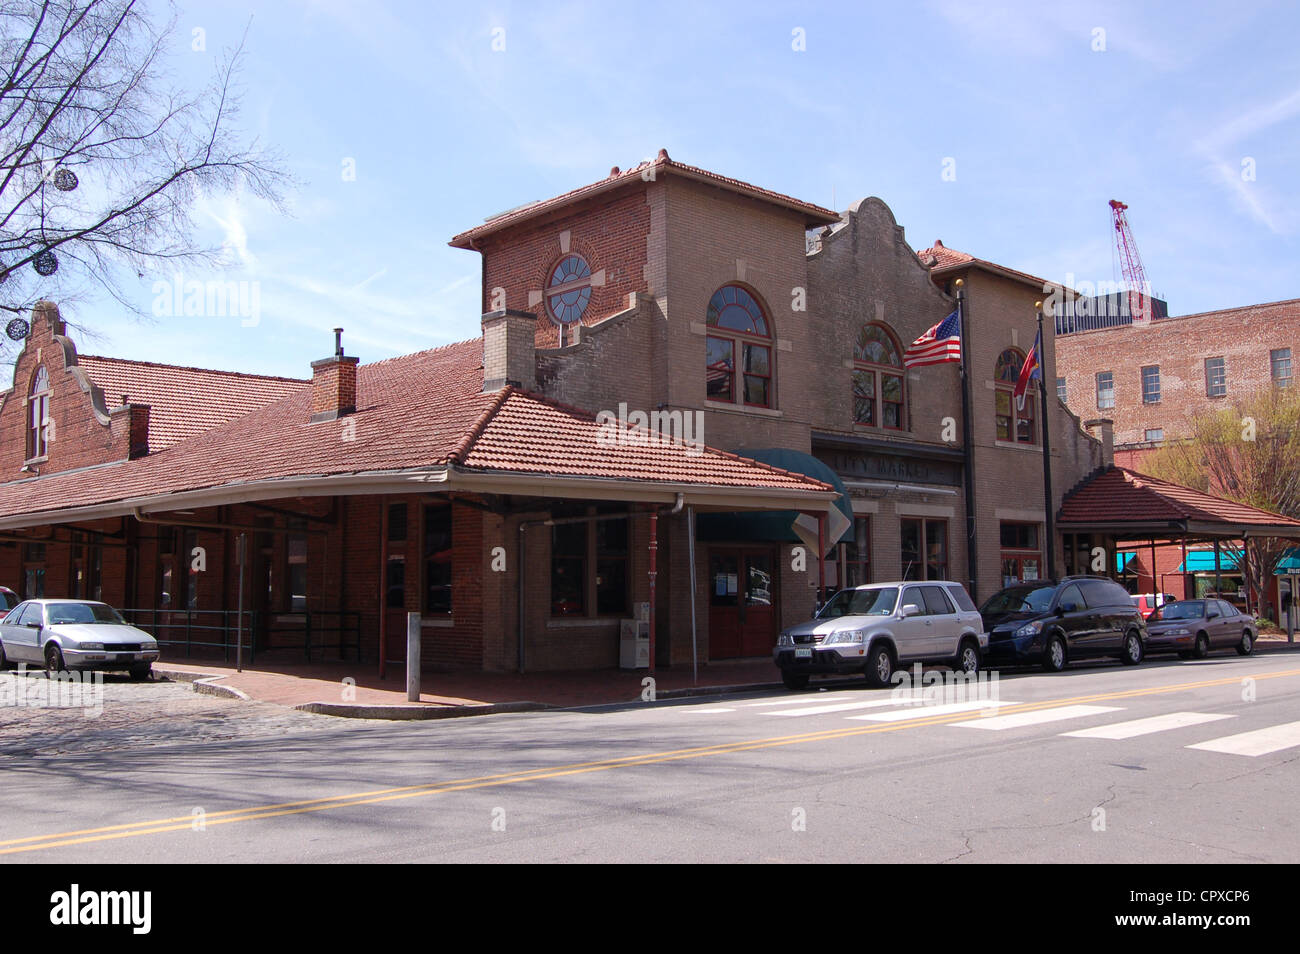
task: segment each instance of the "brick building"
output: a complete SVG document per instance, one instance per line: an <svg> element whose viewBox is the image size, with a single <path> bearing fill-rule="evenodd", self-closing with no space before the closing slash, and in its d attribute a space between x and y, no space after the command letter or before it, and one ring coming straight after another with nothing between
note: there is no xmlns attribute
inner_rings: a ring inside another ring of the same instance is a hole
<svg viewBox="0 0 1300 954"><path fill-rule="evenodd" d="M650 559L657 560L655 617L660 665L768 653L778 628L806 617L817 596L817 540L826 547L824 586L907 577L973 579L980 599L1011 579L1045 574L1040 414L1050 415L1054 503L1110 462L1104 425L1091 436L1057 399L1014 413L1009 392L1035 334L1036 279L971 258L944 261L937 247L917 257L884 202L866 198L842 214L674 161L660 157L557 197L503 213L451 240L482 255L483 338L368 365L337 352L312 364L310 382L78 357L54 306L41 306L0 409L0 577L25 593L96 595L142 614L144 622L196 643L225 640L238 596L237 539L246 538L247 621L259 649L357 647L365 659L399 660L406 612L421 612L428 664L494 669L597 668L618 664L620 623L649 598ZM971 345L977 566L967 567L960 375L955 364L905 370L902 351L955 308L953 280L964 279ZM1075 568L1077 541L1052 541L1064 572ZM1050 381L1054 366L1051 334L1043 355Z"/></svg>
<svg viewBox="0 0 1300 954"><path fill-rule="evenodd" d="M1300 346L1300 299L1125 324L1061 335L1057 345L1057 387L1070 407L1080 416L1105 415L1115 421L1115 454L1117 463L1140 469L1142 460L1161 442L1186 435L1191 417L1229 405L1234 399L1273 386L1290 386L1293 380L1293 349Z"/></svg>

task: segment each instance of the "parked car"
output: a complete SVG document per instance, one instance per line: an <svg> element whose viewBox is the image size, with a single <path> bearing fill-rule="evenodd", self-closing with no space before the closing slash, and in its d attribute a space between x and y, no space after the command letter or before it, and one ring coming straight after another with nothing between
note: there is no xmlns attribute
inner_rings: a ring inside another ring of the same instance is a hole
<svg viewBox="0 0 1300 954"><path fill-rule="evenodd" d="M19 599L16 593L6 587L0 586L0 619L19 603Z"/></svg>
<svg viewBox="0 0 1300 954"><path fill-rule="evenodd" d="M948 581L871 583L837 592L811 620L781 632L774 651L774 661L780 669L787 689L805 689L812 674L830 673L839 674L864 673L872 687L889 686L896 666L918 662L944 663L969 674L979 671L984 641L980 615L962 584Z"/></svg>
<svg viewBox="0 0 1300 954"><path fill-rule="evenodd" d="M72 670L127 670L133 680L142 680L150 676L152 664L159 656L158 643L149 634L126 623L116 610L102 602L59 599L37 599L20 603L0 623L0 665L21 662L43 667L50 673Z"/></svg>
<svg viewBox="0 0 1300 954"><path fill-rule="evenodd" d="M1057 581L1045 580L1016 584L993 595L980 610L988 637L985 664L1024 665L1040 663L1048 671L1062 671L1071 660L1115 656L1130 666L1140 663L1145 655L1146 623L1128 593L1116 583L1100 577L1074 576Z"/></svg>
<svg viewBox="0 0 1300 954"><path fill-rule="evenodd" d="M1148 635L1147 647L1149 652L1178 652L1185 657L1203 658L1215 649L1235 648L1240 655L1252 654L1258 630L1254 620L1249 616L1241 613L1229 603L1220 599L1207 598L1166 603L1147 621Z"/></svg>
<svg viewBox="0 0 1300 954"><path fill-rule="evenodd" d="M1144 619L1149 619L1151 614L1166 603L1175 601L1177 597L1172 594L1157 593L1134 594L1131 598L1135 606L1137 606Z"/></svg>

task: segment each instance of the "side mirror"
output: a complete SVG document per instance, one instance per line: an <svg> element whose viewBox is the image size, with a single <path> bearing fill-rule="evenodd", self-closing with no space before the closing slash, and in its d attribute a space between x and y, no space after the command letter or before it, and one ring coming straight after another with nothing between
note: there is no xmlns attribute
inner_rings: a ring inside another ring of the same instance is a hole
<svg viewBox="0 0 1300 954"><path fill-rule="evenodd" d="M903 606L901 612L902 617L905 618L921 614L921 609L919 605L912 603L908 603Z"/></svg>
<svg viewBox="0 0 1300 954"><path fill-rule="evenodd" d="M1206 619L1214 619L1219 617L1220 615L1217 611L1211 610L1207 613Z"/></svg>
<svg viewBox="0 0 1300 954"><path fill-rule="evenodd" d="M42 628L42 624L38 622L28 622L23 625L29 628L37 629L38 630Z"/></svg>
<svg viewBox="0 0 1300 954"><path fill-rule="evenodd" d="M1058 615L1061 615L1075 612L1078 609L1077 604L1071 601L1067 601L1059 605L1058 610Z"/></svg>

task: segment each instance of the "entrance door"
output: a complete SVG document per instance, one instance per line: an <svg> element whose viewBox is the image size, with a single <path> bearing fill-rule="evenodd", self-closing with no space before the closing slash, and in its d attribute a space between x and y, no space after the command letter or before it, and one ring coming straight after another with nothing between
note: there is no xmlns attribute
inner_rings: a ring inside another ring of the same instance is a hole
<svg viewBox="0 0 1300 954"><path fill-rule="evenodd" d="M770 548L716 548L711 550L709 561L709 621L710 659L719 659L768 655L775 645L777 615L775 605L775 552Z"/></svg>

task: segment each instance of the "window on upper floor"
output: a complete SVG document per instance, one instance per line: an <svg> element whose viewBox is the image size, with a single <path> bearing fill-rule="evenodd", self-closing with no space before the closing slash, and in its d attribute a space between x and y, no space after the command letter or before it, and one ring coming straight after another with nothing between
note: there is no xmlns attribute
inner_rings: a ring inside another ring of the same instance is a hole
<svg viewBox="0 0 1300 954"><path fill-rule="evenodd" d="M1067 382L1065 377L1056 377L1056 383L1057 395L1059 400L1064 403L1067 402Z"/></svg>
<svg viewBox="0 0 1300 954"><path fill-rule="evenodd" d="M994 373L996 439L1000 441L1028 444L1037 444L1037 430L1035 426L1036 397L1032 384L1018 403L1014 393L1026 357L1016 348L1003 350L997 360Z"/></svg>
<svg viewBox="0 0 1300 954"><path fill-rule="evenodd" d="M50 382L45 367L40 365L33 376L28 398L28 416L26 458L30 460L47 457L51 433L49 414Z"/></svg>
<svg viewBox="0 0 1300 954"><path fill-rule="evenodd" d="M859 425L899 430L906 430L905 399L905 380L901 351L891 331L883 324L873 323L863 326L859 333L854 352L853 389L854 422Z"/></svg>
<svg viewBox="0 0 1300 954"><path fill-rule="evenodd" d="M1141 369L1142 398L1144 403L1150 404L1160 402L1161 395L1159 366L1146 366Z"/></svg>
<svg viewBox="0 0 1300 954"><path fill-rule="evenodd" d="M1225 359L1221 356L1204 359L1207 397L1224 397L1227 393Z"/></svg>
<svg viewBox="0 0 1300 954"><path fill-rule="evenodd" d="M708 400L763 408L774 407L772 336L770 325L761 305L749 291L738 285L725 285L710 298L707 311L706 370L706 392Z"/></svg>
<svg viewBox="0 0 1300 954"><path fill-rule="evenodd" d="M1291 348L1283 348L1270 351L1270 366L1272 382L1277 387L1290 387L1293 379L1292 358Z"/></svg>
<svg viewBox="0 0 1300 954"><path fill-rule="evenodd" d="M1098 409L1110 409L1115 407L1115 396L1113 372L1100 372L1095 375L1096 385L1096 404Z"/></svg>

